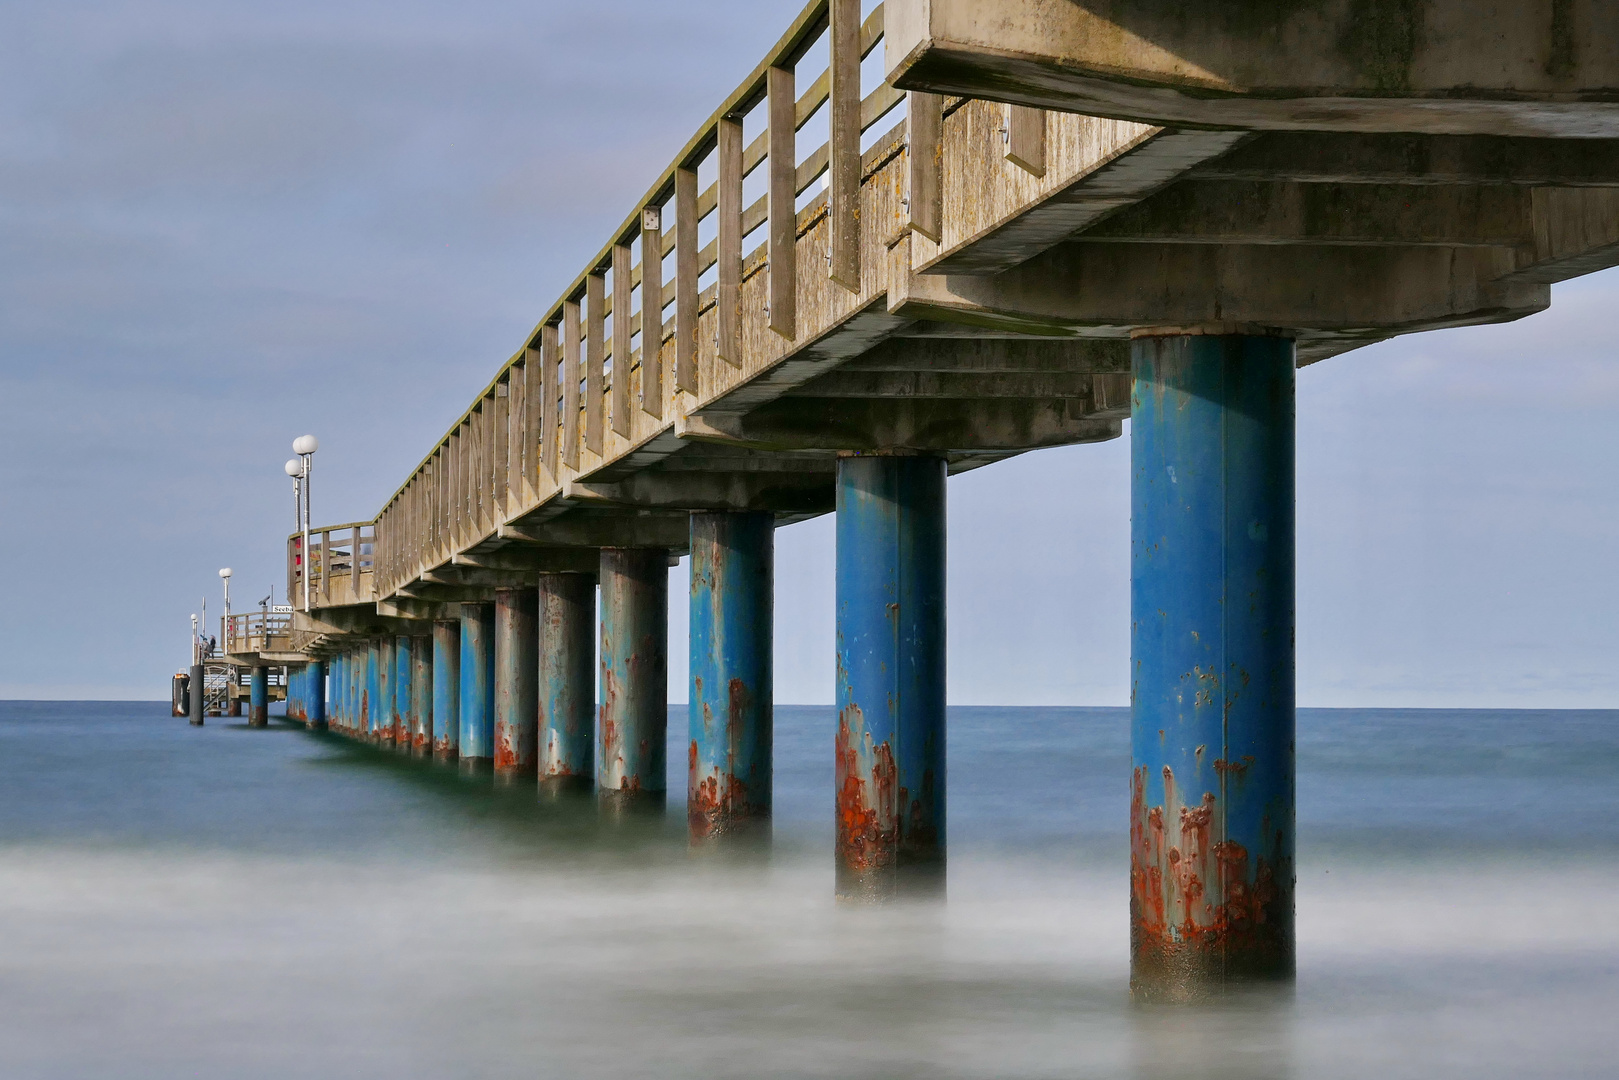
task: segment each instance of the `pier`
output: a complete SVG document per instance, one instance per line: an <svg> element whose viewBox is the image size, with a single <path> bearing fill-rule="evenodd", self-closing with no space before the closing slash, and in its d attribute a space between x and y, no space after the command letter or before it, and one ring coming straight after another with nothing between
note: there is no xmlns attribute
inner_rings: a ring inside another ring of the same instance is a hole
<svg viewBox="0 0 1619 1080"><path fill-rule="evenodd" d="M1294 384L1312 366L1396 335L1520 319L1548 306L1551 285L1619 262L1619 2L1486 4L1465 0L1389 5L1226 5L1193 13L1165 1L891 0L863 16L859 0L816 0L691 137L567 286L372 519L299 530L287 540L287 615L235 616L223 643L227 665L248 671L249 722L263 722L279 665L293 719L548 794L592 790L609 814L656 812L665 803L667 604L691 605L687 815L694 844L767 834L771 805L773 528L836 513L836 881L851 901L940 893L948 854L945 689L947 477L1046 447L1131 438L1132 746L1130 839L1132 991L1142 1001L1197 999L1239 981L1291 979L1294 968L1294 427ZM691 556L691 596L667 596L667 567ZM880 50L886 79L862 84L862 61Z"/></svg>

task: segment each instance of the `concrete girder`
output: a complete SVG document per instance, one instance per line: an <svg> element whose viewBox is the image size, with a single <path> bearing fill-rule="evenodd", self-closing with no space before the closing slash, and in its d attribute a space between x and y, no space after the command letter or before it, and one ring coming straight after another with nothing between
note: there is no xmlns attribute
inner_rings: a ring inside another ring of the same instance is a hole
<svg viewBox="0 0 1619 1080"><path fill-rule="evenodd" d="M834 504L835 458L827 457L822 471L709 473L648 471L612 484L569 483L564 490L565 498L621 506L675 508L694 511L722 510L830 513Z"/></svg>
<svg viewBox="0 0 1619 1080"><path fill-rule="evenodd" d="M1129 345L1121 340L1087 338L1026 336L1018 338L942 338L890 340L832 373L834 377L851 371L872 372L930 372L995 373L1130 374ZM805 386L819 386L829 376L823 376Z"/></svg>
<svg viewBox="0 0 1619 1080"><path fill-rule="evenodd" d="M1551 284L1619 264L1619 189L1577 188L1533 188L1534 224L1535 235L1532 251L1519 251L1519 266L1506 280L1517 282Z"/></svg>
<svg viewBox="0 0 1619 1080"><path fill-rule="evenodd" d="M524 540L545 545L580 547L593 550L605 547L641 548L652 547L665 548L677 553L685 553L689 540L689 521L684 513L642 510L612 514L580 512L576 509L551 518L528 523L501 525L496 532L503 538Z"/></svg>
<svg viewBox="0 0 1619 1080"><path fill-rule="evenodd" d="M483 583L462 583L454 570L441 569L424 573L422 580L401 586L394 594L395 598L445 604L488 602L492 600L496 585L486 578ZM506 581L530 576L525 574L509 574L499 580Z"/></svg>
<svg viewBox="0 0 1619 1080"><path fill-rule="evenodd" d="M1112 216L1074 239L1120 243L1193 243L1356 245L1510 246L1533 244L1535 231L1534 190L1521 185L1425 186L1188 179Z"/></svg>
<svg viewBox="0 0 1619 1080"><path fill-rule="evenodd" d="M397 619L413 621L417 623L428 622L456 617L459 612L460 603L469 601L457 601L422 599L397 595L391 599L377 601L377 610L381 613ZM493 590L487 590L487 595L493 595Z"/></svg>
<svg viewBox="0 0 1619 1080"><path fill-rule="evenodd" d="M1545 309L1550 289L1541 285L1498 280L1519 268L1511 248L1297 246L1250 244L1118 244L1070 242L995 277L924 275L898 275L888 301L899 312L929 319L956 319L972 325L1032 326L1117 338L1146 327L1236 325L1292 329L1306 341L1314 333L1366 340L1444 327L1508 321Z"/></svg>
<svg viewBox="0 0 1619 1080"><path fill-rule="evenodd" d="M1167 126L1568 137L1619 136L1619 7L1610 0L1527 0L1511 5L1482 0L1426 0L1373 6L1357 0L1281 4L1246 0L1188 8L1182 0L893 0L884 11L887 79L901 89L956 94Z"/></svg>
<svg viewBox="0 0 1619 1080"><path fill-rule="evenodd" d="M1349 184L1507 184L1619 187L1619 139L1557 139L1381 133L1265 132L1220 157L1194 167L1188 175L1208 179L1283 181Z"/></svg>
<svg viewBox="0 0 1619 1080"><path fill-rule="evenodd" d="M492 549L474 549L452 555L450 563L454 567L500 571L519 571L531 573L554 572L596 572L598 560L593 553L581 553L577 547L555 547L537 546L524 543L511 543ZM525 583L531 585L535 583L525 579Z"/></svg>
<svg viewBox="0 0 1619 1080"><path fill-rule="evenodd" d="M875 371L846 371L831 373L790 393L785 397L840 398L890 398L956 400L994 399L1087 398L1091 391L1091 375L1064 373L971 373L916 371L893 372Z"/></svg>
<svg viewBox="0 0 1619 1080"><path fill-rule="evenodd" d="M1120 436L1120 421L1097 418L1089 398L1078 399L966 401L929 399L891 400L793 397L773 402L745 414L707 413L677 418L676 427L683 438L766 449L812 449L845 451L918 450L931 452L1015 450L1104 441Z"/></svg>

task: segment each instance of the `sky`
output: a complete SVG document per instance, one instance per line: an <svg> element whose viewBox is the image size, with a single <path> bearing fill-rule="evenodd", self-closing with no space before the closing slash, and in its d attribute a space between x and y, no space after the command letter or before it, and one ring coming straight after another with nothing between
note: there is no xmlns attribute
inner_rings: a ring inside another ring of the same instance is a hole
<svg viewBox="0 0 1619 1080"><path fill-rule="evenodd" d="M797 0L514 2L144 0L138 3L0 1L0 427L13 463L0 472L0 551L7 567L0 638L0 698L161 698L186 655L191 612L219 613L219 567L232 566L238 606L282 586L281 543L292 526L291 485L280 469L297 434L321 437L313 488L317 524L368 518L482 387L680 146L783 31ZM1419 335L1359 350L1302 370L1298 382L1298 686L1301 706L1619 707L1615 554L1619 530L1619 371L1610 324L1619 278L1610 271L1555 288L1551 310L1515 324ZM949 693L953 703L1117 705L1128 702L1128 439L1036 453L951 480L949 488ZM777 531L777 701L819 703L832 700L832 520L824 518ZM685 700L685 566L671 570L671 701Z"/></svg>

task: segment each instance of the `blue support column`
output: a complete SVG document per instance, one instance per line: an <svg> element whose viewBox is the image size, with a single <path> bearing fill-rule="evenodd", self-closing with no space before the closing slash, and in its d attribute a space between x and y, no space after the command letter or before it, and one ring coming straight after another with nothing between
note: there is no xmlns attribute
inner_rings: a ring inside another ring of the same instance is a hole
<svg viewBox="0 0 1619 1080"><path fill-rule="evenodd" d="M494 610L492 604L461 604L460 669L460 725L459 760L464 770L478 771L492 767L494 736Z"/></svg>
<svg viewBox="0 0 1619 1080"><path fill-rule="evenodd" d="M355 654L352 649L346 649L337 661L344 666L332 683L332 691L337 695L338 711L338 729L351 738L355 732Z"/></svg>
<svg viewBox="0 0 1619 1080"><path fill-rule="evenodd" d="M249 726L254 727L266 727L268 723L268 668L265 664L253 665L251 672Z"/></svg>
<svg viewBox="0 0 1619 1080"><path fill-rule="evenodd" d="M590 574L552 573L540 575L536 614L539 625L538 732L539 761L537 770L542 792L590 791L595 781L595 617L596 581Z"/></svg>
<svg viewBox="0 0 1619 1080"><path fill-rule="evenodd" d="M460 722L460 687L461 625L459 620L439 620L434 623L433 646L433 755L436 760L446 763L456 762L459 756Z"/></svg>
<svg viewBox="0 0 1619 1080"><path fill-rule="evenodd" d="M306 726L312 730L323 730L328 726L326 675L327 664L323 659L311 662L306 668L305 702Z"/></svg>
<svg viewBox="0 0 1619 1080"><path fill-rule="evenodd" d="M373 700L373 737L377 742L391 747L394 741L394 686L395 678L393 638L380 639L375 646L377 658L376 694Z"/></svg>
<svg viewBox="0 0 1619 1080"><path fill-rule="evenodd" d="M836 835L837 891L842 898L881 900L900 894L926 895L943 889L946 845L945 812L946 723L945 666L945 460L935 456L856 455L839 458L837 484L836 628L837 632Z"/></svg>
<svg viewBox="0 0 1619 1080"><path fill-rule="evenodd" d="M667 736L667 609L668 555L664 549L603 549L600 556L601 612L601 674L600 737L597 784L599 797L612 803L662 808L667 792L666 740Z"/></svg>
<svg viewBox="0 0 1619 1080"><path fill-rule="evenodd" d="M496 777L507 780L536 778L538 705L537 707L538 652L535 589L498 589L495 606L495 704L494 769Z"/></svg>
<svg viewBox="0 0 1619 1080"><path fill-rule="evenodd" d="M333 724L343 735L350 735L352 730L351 693L352 663L352 652L344 651L334 660L333 682L332 686L335 709L332 718Z"/></svg>
<svg viewBox="0 0 1619 1080"><path fill-rule="evenodd" d="M692 840L755 831L768 833L772 804L773 676L773 513L693 513L690 520L690 669L688 775L688 822Z"/></svg>
<svg viewBox="0 0 1619 1080"><path fill-rule="evenodd" d="M400 634L394 642L393 716L394 746L398 751L408 753L411 745L413 686L413 638Z"/></svg>
<svg viewBox="0 0 1619 1080"><path fill-rule="evenodd" d="M430 755L434 736L433 706L434 702L434 646L432 636L419 636L414 639L412 650L413 668L412 676L411 739L411 754L421 758Z"/></svg>
<svg viewBox="0 0 1619 1080"><path fill-rule="evenodd" d="M1294 345L1281 337L1176 335L1139 338L1133 342L1132 453L1132 992L1140 1000L1181 1000L1205 996L1239 980L1292 978L1294 970Z"/></svg>
<svg viewBox="0 0 1619 1080"><path fill-rule="evenodd" d="M380 700L378 681L379 652L377 641L368 641L364 648L364 662L363 683L361 689L361 714L360 719L361 737L370 740L377 739L380 721L378 704Z"/></svg>

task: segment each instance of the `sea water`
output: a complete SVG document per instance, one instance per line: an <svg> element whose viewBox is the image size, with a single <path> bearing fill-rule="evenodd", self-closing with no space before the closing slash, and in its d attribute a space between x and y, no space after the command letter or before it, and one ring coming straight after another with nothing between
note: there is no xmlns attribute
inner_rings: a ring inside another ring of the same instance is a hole
<svg viewBox="0 0 1619 1080"><path fill-rule="evenodd" d="M587 804L541 805L532 787L510 788L275 721L267 731L222 718L196 730L158 704L0 702L0 1078L29 1078L939 1077L944 1078L1609 1078L1619 1075L1619 920L1619 712L1300 711L1298 754L1298 981L1294 993L1241 995L1208 1007L1134 1007L1128 1001L1128 711L1120 709L951 709L949 737L950 870L946 903L855 909L834 903L831 854L833 714L828 707L777 707L775 847L767 859L717 858L687 849L678 774L664 821L603 822ZM684 709L671 709L671 762L683 761Z"/></svg>

